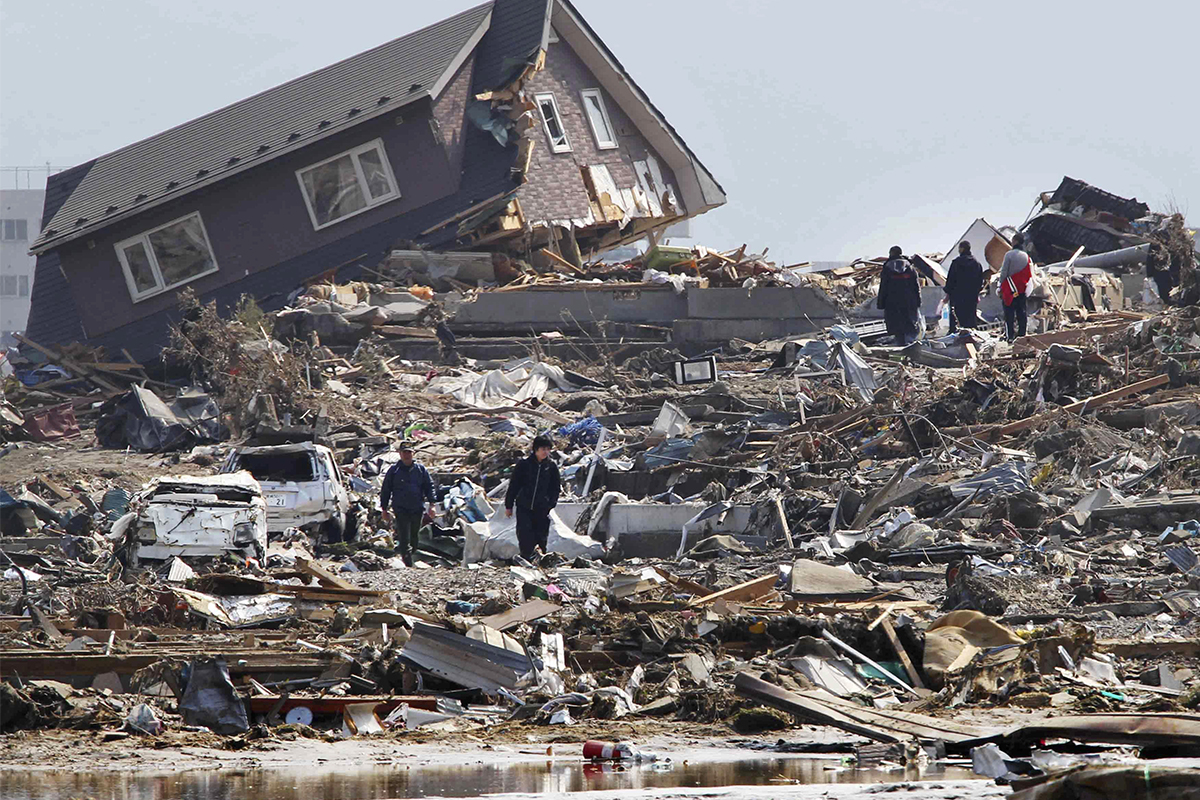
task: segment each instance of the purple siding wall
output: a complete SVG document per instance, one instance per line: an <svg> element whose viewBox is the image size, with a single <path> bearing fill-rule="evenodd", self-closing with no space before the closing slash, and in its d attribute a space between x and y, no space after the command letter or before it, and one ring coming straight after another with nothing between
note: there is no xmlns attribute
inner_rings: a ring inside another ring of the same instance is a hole
<svg viewBox="0 0 1200 800"><path fill-rule="evenodd" d="M439 134L446 148L450 170L455 179L455 187L457 187L461 174L467 122L465 116L465 109L471 97L471 86L476 55L472 54L463 64L435 102L433 108L433 115L438 124Z"/></svg>
<svg viewBox="0 0 1200 800"><path fill-rule="evenodd" d="M543 92L554 93L572 149L569 153L551 153L539 112L535 112L537 125L533 131L536 141L528 181L519 194L523 212L530 221L587 217L589 203L580 168L591 165L606 165L617 187L626 188L638 185L632 162L644 160L648 153L658 161L664 179L677 187L675 177L662 158L652 150L630 120L602 89L604 103L617 136L618 148L602 150L597 147L580 95L582 90L600 87L600 83L566 43L562 41L549 44L544 68L524 85L528 96Z"/></svg>
<svg viewBox="0 0 1200 800"><path fill-rule="evenodd" d="M114 247L115 243L195 211L200 211L220 271L187 284L201 295L451 194L460 178L432 130L431 106L427 101L400 109L265 165L100 232L95 238L61 248L61 262L88 337L97 336L139 318L176 306L176 292L169 291L133 304ZM383 140L401 197L319 231L314 230L294 171L376 138Z"/></svg>

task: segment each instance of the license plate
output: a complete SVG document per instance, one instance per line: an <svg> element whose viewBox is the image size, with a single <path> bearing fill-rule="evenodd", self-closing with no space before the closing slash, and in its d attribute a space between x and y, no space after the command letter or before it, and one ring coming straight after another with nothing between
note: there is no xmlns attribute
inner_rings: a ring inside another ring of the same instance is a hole
<svg viewBox="0 0 1200 800"><path fill-rule="evenodd" d="M286 495L276 494L266 495L266 504L271 507L286 507L287 503L287 499Z"/></svg>

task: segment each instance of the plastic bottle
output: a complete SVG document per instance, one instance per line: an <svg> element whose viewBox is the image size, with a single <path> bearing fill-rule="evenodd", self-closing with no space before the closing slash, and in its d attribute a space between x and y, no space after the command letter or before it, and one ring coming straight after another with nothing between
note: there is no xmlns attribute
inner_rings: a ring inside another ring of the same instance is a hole
<svg viewBox="0 0 1200 800"><path fill-rule="evenodd" d="M584 759L608 761L632 761L640 763L657 761L661 758L656 754L639 751L633 743L625 741L616 743L597 740L589 740L584 743L583 752Z"/></svg>

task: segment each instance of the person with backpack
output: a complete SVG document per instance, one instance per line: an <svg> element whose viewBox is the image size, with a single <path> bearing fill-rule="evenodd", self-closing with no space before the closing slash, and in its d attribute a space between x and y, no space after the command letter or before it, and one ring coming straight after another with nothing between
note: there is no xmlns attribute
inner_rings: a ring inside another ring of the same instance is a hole
<svg viewBox="0 0 1200 800"><path fill-rule="evenodd" d="M1000 292L1004 307L1007 341L1011 343L1019 336L1025 336L1027 329L1026 288L1032 276L1032 258L1025 252L1026 240L1024 234L1018 232L1013 239L1013 248L1004 257L1000 272Z"/></svg>
<svg viewBox="0 0 1200 800"><path fill-rule="evenodd" d="M983 268L971 253L971 242L964 240L959 243L959 256L954 259L949 268L944 288L946 300L951 306L949 333L954 333L958 327L967 328L974 328L978 325L977 310L980 293L984 285Z"/></svg>
<svg viewBox="0 0 1200 800"><path fill-rule="evenodd" d="M886 330L901 347L916 342L918 336L921 295L917 273L908 260L903 256L901 247L893 246L881 273L876 307L885 311Z"/></svg>
<svg viewBox="0 0 1200 800"><path fill-rule="evenodd" d="M556 506L561 488L559 470L550 456L553 443L549 435L539 434L533 441L530 455L517 463L512 472L505 500L506 516L511 517L516 513L516 529L521 556L528 560L534 555L535 549L547 550L551 511Z"/></svg>
<svg viewBox="0 0 1200 800"><path fill-rule="evenodd" d="M423 523L428 502L430 509L436 498L434 484L429 472L423 465L414 461L413 444L403 441L399 446L400 460L386 472L381 490L380 503L385 523L393 516L399 552L407 566L412 566L418 543L418 535Z"/></svg>

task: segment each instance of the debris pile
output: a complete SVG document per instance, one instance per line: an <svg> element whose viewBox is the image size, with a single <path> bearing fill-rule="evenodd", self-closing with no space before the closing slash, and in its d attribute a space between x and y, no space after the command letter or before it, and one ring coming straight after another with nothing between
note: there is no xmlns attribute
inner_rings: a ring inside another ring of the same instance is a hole
<svg viewBox="0 0 1200 800"><path fill-rule="evenodd" d="M245 302L229 320L189 299L162 381L90 354L46 349L47 363L6 384L0 551L0 731L79 727L116 736L157 736L168 730L253 738L259 725L333 739L418 729L524 737L546 726L593 726L603 721L723 723L750 736L803 723L837 728L860 761L971 758L980 774L1014 783L1085 763L1060 741L1148 756L1189 755L1199 746L1200 548L1200 311L1194 306L1081 310L1044 317L1045 329L1010 344L978 328L895 346L850 321L801 337L752 342L738 339L692 359L669 345L619 357L620 346L599 342L599 358L558 359L532 346L501 359L465 358L439 327L447 298L413 288L359 284L307 288L289 309L265 316ZM525 555L503 506L513 469L539 433L553 435L562 486L544 549ZM434 476L435 495L410 554L378 504L384 477L409 448ZM750 256L697 250L667 265L660 247L636 265L671 277L735 285L799 274ZM389 329L426 326L442 345L439 359L416 360L389 353ZM62 436L40 435L46 399L77 411ZM849 272L811 280L867 280L880 265L861 261Z"/></svg>

